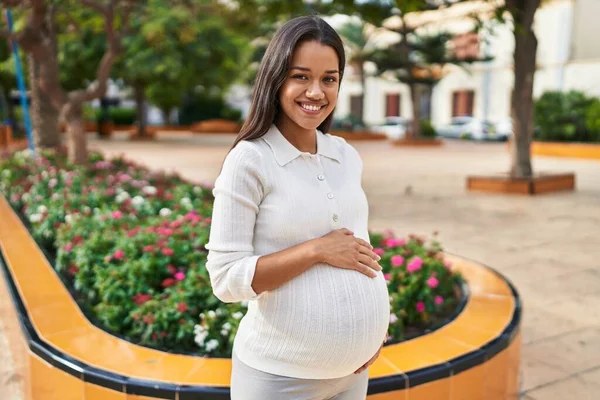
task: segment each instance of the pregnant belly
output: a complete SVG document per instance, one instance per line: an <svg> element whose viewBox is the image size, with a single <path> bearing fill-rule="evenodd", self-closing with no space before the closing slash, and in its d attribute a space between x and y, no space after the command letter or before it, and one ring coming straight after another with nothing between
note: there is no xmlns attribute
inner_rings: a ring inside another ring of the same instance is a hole
<svg viewBox="0 0 600 400"><path fill-rule="evenodd" d="M384 340L389 321L389 300L386 282L380 272L376 278L368 277L356 271L340 269L326 264L317 264L305 273L258 300L253 326L258 346L265 357L283 362L308 368L339 370L342 365L351 373L372 357ZM260 338L271 338L261 344Z"/></svg>

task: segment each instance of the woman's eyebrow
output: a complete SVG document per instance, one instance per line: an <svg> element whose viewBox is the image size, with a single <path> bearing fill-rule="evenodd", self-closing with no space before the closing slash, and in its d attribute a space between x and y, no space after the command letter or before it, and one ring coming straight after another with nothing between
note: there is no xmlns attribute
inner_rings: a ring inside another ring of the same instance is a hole
<svg viewBox="0 0 600 400"><path fill-rule="evenodd" d="M311 69L309 68L298 66L293 66L289 68L292 69L296 69L298 70L311 72ZM329 70L324 72L331 74L335 73L339 73L339 71L337 70Z"/></svg>

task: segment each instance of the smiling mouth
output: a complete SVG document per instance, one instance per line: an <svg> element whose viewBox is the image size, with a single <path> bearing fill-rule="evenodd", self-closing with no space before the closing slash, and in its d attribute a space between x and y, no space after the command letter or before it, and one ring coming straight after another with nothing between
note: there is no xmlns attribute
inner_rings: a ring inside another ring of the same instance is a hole
<svg viewBox="0 0 600 400"><path fill-rule="evenodd" d="M322 109L326 107L326 105L316 105L305 103L298 102L297 104L304 110L308 112L312 112L314 113L318 112Z"/></svg>

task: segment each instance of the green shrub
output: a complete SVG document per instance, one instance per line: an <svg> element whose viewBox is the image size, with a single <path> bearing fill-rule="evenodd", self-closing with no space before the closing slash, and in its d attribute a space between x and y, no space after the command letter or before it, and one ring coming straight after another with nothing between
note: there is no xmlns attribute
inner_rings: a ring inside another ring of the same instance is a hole
<svg viewBox="0 0 600 400"><path fill-rule="evenodd" d="M241 123L241 112L240 110L229 107L221 96L202 93L186 94L182 103L179 114L179 125L190 125L196 122L213 119L223 119Z"/></svg>
<svg viewBox="0 0 600 400"><path fill-rule="evenodd" d="M109 112L110 120L116 125L133 125L136 121L137 118L136 113L136 109L132 108L128 108L110 107Z"/></svg>
<svg viewBox="0 0 600 400"><path fill-rule="evenodd" d="M435 129L429 120L422 120L421 123L421 137L428 138L433 138L437 137L437 133Z"/></svg>
<svg viewBox="0 0 600 400"><path fill-rule="evenodd" d="M597 140L598 136L598 132L593 130L596 125L594 119L597 111L588 109L597 107L595 104L598 100L588 97L583 92L573 91L565 92L547 91L535 102L534 109L534 117L536 128L534 135L535 140L549 141L587 142Z"/></svg>
<svg viewBox="0 0 600 400"><path fill-rule="evenodd" d="M590 105L587 110L586 117L586 127L589 133L590 139L591 141L600 142L600 99L595 99Z"/></svg>
<svg viewBox="0 0 600 400"><path fill-rule="evenodd" d="M365 129L366 125L363 120L359 117L352 114L348 114L348 115L340 119L334 119L332 122L331 129L335 130L344 131L349 131L360 130Z"/></svg>

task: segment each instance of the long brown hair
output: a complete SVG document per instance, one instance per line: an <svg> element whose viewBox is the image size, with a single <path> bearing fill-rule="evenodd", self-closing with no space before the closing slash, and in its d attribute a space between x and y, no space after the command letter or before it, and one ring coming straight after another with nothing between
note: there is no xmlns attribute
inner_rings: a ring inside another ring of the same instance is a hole
<svg viewBox="0 0 600 400"><path fill-rule="evenodd" d="M317 16L303 16L292 19L278 29L270 43L262 60L257 74L249 112L241 129L232 147L233 149L240 141L255 139L263 136L277 119L281 110L279 102L279 92L286 79L295 48L302 42L315 40L324 45L332 47L336 52L339 60L340 84L342 79L346 62L343 42L335 30L326 22ZM325 133L329 131L332 122L334 111L316 128Z"/></svg>

